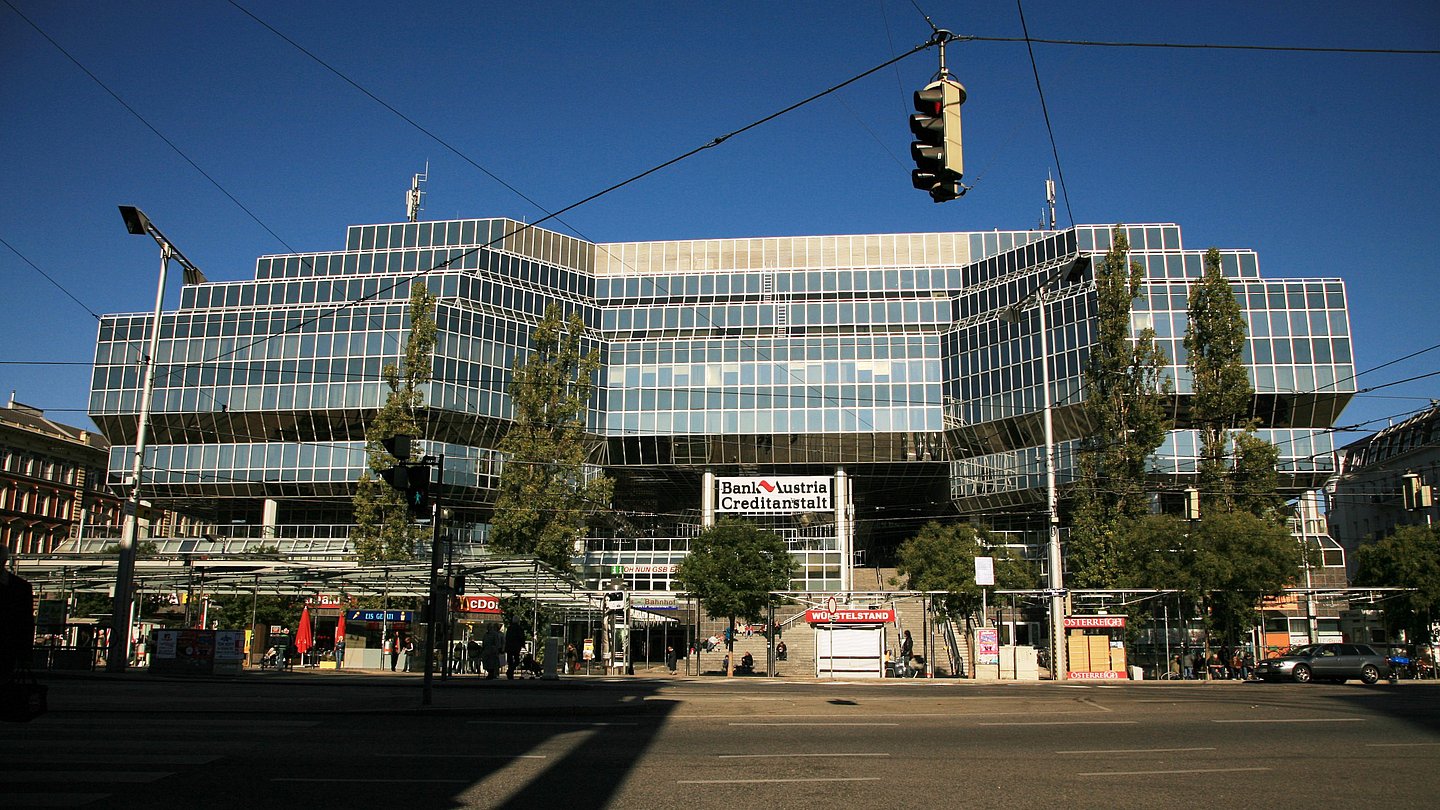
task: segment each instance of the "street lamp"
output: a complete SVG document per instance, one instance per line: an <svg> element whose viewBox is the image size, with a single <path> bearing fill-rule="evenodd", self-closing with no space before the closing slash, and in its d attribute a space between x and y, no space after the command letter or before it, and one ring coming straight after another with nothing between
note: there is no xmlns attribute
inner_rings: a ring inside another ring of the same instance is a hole
<svg viewBox="0 0 1440 810"><path fill-rule="evenodd" d="M1048 559L1048 583L1052 680L1066 680L1068 671L1064 634L1065 600L1063 567L1060 540L1053 423L1053 405L1050 378L1046 294L1059 283L1078 276L1089 262L1088 257L1082 256L1058 266L1054 272L1026 299L999 312L1000 320L1018 325L1025 309L1034 304L1038 317L1038 331L1043 411L1044 441L1044 463L1046 478L1046 509L1048 529L1047 551Z"/></svg>
<svg viewBox="0 0 1440 810"><path fill-rule="evenodd" d="M205 283L206 279L202 272L179 252L139 208L132 206L118 206L129 234L151 236L161 247L161 258L154 310L147 353L140 358L144 370L132 469L132 491L127 504L121 539L113 606L110 643L107 653L106 670L113 672L124 671L128 665L131 643L131 603L133 599L136 537L138 532L138 517L141 504L143 463L155 376L154 359L157 355L164 295L169 262L172 258L182 265L185 285Z"/></svg>

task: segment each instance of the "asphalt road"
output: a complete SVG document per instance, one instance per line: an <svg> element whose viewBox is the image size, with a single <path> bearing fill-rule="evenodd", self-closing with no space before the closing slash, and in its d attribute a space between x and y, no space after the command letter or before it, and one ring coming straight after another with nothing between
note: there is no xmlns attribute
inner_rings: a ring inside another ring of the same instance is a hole
<svg viewBox="0 0 1440 810"><path fill-rule="evenodd" d="M648 808L885 807L1371 807L1399 802L1433 806L1440 783L1440 684L1306 685L1145 683L1113 685L916 682L836 683L707 678L504 682L455 681L436 687L431 707L421 707L418 680L377 677L248 676L235 683L168 681L128 674L52 680L51 713L26 725L0 724L0 807L225 808L401 807L410 810L468 807Z"/></svg>

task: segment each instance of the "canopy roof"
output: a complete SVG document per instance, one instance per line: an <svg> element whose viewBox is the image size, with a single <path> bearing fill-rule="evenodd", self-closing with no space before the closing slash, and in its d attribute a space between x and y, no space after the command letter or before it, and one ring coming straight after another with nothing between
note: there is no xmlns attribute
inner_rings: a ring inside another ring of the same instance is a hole
<svg viewBox="0 0 1440 810"><path fill-rule="evenodd" d="M429 596L429 565L422 561L361 562L344 560L295 560L244 554L227 555L143 557L136 561L135 580L141 592L178 592L192 587L211 595L252 595L311 596L322 593L341 593L351 596ZM569 575L532 558L469 556L445 572L466 576L466 592L505 597L517 596L571 609L597 607L597 593L585 589ZM116 581L118 558L88 554L56 554L25 557L17 560L17 573L31 582L36 592L109 592Z"/></svg>

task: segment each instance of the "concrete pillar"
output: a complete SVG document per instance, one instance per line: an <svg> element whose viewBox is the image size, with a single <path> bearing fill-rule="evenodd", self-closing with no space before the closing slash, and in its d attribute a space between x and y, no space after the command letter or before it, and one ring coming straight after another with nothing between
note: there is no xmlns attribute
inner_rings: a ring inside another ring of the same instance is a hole
<svg viewBox="0 0 1440 810"><path fill-rule="evenodd" d="M835 523L838 548L841 556L840 563L841 591L847 593L852 590L853 580L852 568L853 562L853 528L851 522L851 494L849 478L844 469L837 467L835 471L833 501L835 512Z"/></svg>
<svg viewBox="0 0 1440 810"><path fill-rule="evenodd" d="M703 473L702 480L701 505L702 529L706 529L714 526L716 521L715 505L716 491L715 475L712 471L707 470Z"/></svg>

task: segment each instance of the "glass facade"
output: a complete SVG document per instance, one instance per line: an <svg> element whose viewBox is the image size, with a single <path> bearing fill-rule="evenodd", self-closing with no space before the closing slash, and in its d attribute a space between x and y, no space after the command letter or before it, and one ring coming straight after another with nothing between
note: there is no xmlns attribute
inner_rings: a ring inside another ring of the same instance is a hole
<svg viewBox="0 0 1440 810"><path fill-rule="evenodd" d="M857 546L880 551L927 519L974 513L1033 512L1043 487L1041 362L1048 363L1063 483L1071 473L1074 443L1085 431L1079 408L1095 310L1091 264L1109 248L1109 226L1080 226L1062 231L896 234L595 244L503 219L350 226L341 251L259 257L252 280L186 286L178 308L162 316L146 486L157 497L222 522L256 521L265 500L278 501L281 522L344 524L354 483L364 469L364 427L386 393L380 370L401 360L410 284L420 278L437 294L438 339L425 414L427 453L444 453L447 496L463 506L468 537L481 538L503 459L495 449L511 418L508 369L529 350L529 331L551 303L582 315L603 361L589 415L596 464L617 481L614 524L592 537L588 564L629 567L632 586L662 592L698 526L700 473L830 475L842 467L853 480ZM1331 425L1355 388L1344 285L1336 279L1262 279L1255 252L1229 249L1221 255L1251 329L1245 350L1264 434L1281 445L1289 487L1309 487L1329 470ZM1200 276L1203 251L1184 250L1178 225L1128 226L1132 255L1147 271L1133 326L1153 328L1171 360L1178 406L1190 392L1182 345L1189 283ZM150 315L119 313L99 324L90 414L112 442L111 478L126 476ZM840 561L833 516L799 515L768 519L805 564L798 588L838 588ZM1195 433L1180 428L1157 453L1152 468L1163 487L1195 473ZM1044 298L1049 356L1040 356L1036 306L1002 317L1068 268L1072 271Z"/></svg>

